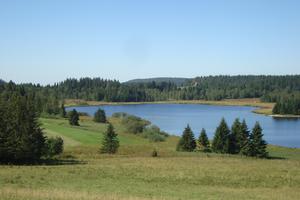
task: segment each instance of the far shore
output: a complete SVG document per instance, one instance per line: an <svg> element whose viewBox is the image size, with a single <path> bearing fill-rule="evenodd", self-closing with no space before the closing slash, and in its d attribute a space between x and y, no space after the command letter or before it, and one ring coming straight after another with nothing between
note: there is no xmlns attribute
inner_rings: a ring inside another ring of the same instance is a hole
<svg viewBox="0 0 300 200"><path fill-rule="evenodd" d="M272 110L275 104L276 103L271 103L263 102L258 98L246 98L244 99L227 99L218 101L208 100L172 100L164 101L142 102L116 102L94 101L89 101L78 99L66 99L65 102L65 106L67 107L80 106L90 106L113 105L127 105L150 104L200 104L206 105L229 106L247 106L256 107L256 109L252 111L252 112L273 117L282 118L300 118L300 116L298 115L274 115L272 114Z"/></svg>

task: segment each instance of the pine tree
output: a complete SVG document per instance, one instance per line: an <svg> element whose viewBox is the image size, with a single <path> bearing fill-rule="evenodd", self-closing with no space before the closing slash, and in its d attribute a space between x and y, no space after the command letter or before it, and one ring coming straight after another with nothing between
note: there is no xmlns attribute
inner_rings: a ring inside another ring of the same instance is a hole
<svg viewBox="0 0 300 200"><path fill-rule="evenodd" d="M60 113L61 117L65 118L67 113L66 112L65 107L63 102L61 105Z"/></svg>
<svg viewBox="0 0 300 200"><path fill-rule="evenodd" d="M248 128L248 127L245 120L244 119L241 125L241 134L238 138L238 142L240 149L240 153L244 155L248 155L247 154L249 148L250 140L249 136L250 134Z"/></svg>
<svg viewBox="0 0 300 200"><path fill-rule="evenodd" d="M240 152L240 148L239 141L240 135L242 135L241 130L241 124L238 118L234 121L234 122L231 128L231 133L228 138L228 144L229 142L228 149L228 153L235 154Z"/></svg>
<svg viewBox="0 0 300 200"><path fill-rule="evenodd" d="M108 153L112 154L116 153L119 147L119 141L117 137L117 135L114 131L114 127L109 123L108 127L103 139L102 146L100 150L101 153Z"/></svg>
<svg viewBox="0 0 300 200"><path fill-rule="evenodd" d="M0 107L1 112L5 118L1 117L0 120L0 150L1 154L0 161L5 162L30 162L35 161L40 159L43 154L43 150L45 143L45 138L39 123L38 118L35 111L34 101L32 96L28 96L21 87L20 90L10 93L8 99L5 104L1 103Z"/></svg>
<svg viewBox="0 0 300 200"><path fill-rule="evenodd" d="M205 151L203 152L207 152L210 151L209 142L205 129L202 129L198 140L200 148L200 150Z"/></svg>
<svg viewBox="0 0 300 200"><path fill-rule="evenodd" d="M268 155L268 153L266 149L267 148L267 144L263 138L262 129L259 123L260 122L256 122L256 123L252 131L251 136L251 140L250 151L249 155L261 158L266 158Z"/></svg>
<svg viewBox="0 0 300 200"><path fill-rule="evenodd" d="M106 123L107 119L106 121L106 115L104 110L99 108L95 114L94 115L94 121L97 122L102 123Z"/></svg>
<svg viewBox="0 0 300 200"><path fill-rule="evenodd" d="M177 146L177 151L186 151L191 152L195 150L196 146L196 141L194 137L194 135L189 125L188 124L184 131L181 138L180 139Z"/></svg>
<svg viewBox="0 0 300 200"><path fill-rule="evenodd" d="M224 118L222 118L222 119L219 126L217 127L212 143L212 150L217 153L227 153L228 151L228 144L226 144L228 141L228 136L230 133L230 131L226 122Z"/></svg>
<svg viewBox="0 0 300 200"><path fill-rule="evenodd" d="M78 112L74 109L68 113L69 117L68 115L70 125L77 126L79 126L79 121L78 123L79 119L79 115Z"/></svg>

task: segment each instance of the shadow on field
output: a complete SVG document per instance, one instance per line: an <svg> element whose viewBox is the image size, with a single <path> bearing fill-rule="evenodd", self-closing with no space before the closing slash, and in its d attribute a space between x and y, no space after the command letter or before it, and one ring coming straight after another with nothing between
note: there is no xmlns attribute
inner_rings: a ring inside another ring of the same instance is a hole
<svg viewBox="0 0 300 200"><path fill-rule="evenodd" d="M26 160L20 161L4 161L0 162L0 165L10 165L35 166L39 166L39 165L43 166L66 165L78 165L87 164L87 162L86 161L82 161L78 160L77 159L73 157L74 158L68 158L46 159L41 159L37 161L30 161Z"/></svg>
<svg viewBox="0 0 300 200"><path fill-rule="evenodd" d="M275 160L286 160L287 158L276 156L270 156L266 159Z"/></svg>

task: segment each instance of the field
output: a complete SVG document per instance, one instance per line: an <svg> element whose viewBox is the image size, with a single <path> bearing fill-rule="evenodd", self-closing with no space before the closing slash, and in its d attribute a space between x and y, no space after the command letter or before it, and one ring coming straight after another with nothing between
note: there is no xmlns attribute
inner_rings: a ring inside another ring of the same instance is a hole
<svg viewBox="0 0 300 200"><path fill-rule="evenodd" d="M138 136L127 133L118 120L113 118L109 120L114 125L119 136L121 146L117 155L105 155L97 153L100 147L102 135L106 128L106 124L96 124L87 117L81 117L80 127L71 127L65 119L41 119L44 129L48 136L60 135L65 140L65 152L54 162L29 166L12 166L4 165L0 166L0 200L28 200L34 199L57 200L74 199L133 200L140 199L144 200L153 199L179 200L194 199L300 199L300 149L296 149L273 146L268 147L272 159L258 159L227 155L209 154L199 152L189 153L182 153L176 152L175 147L179 137L170 136L166 142L152 143ZM152 149L158 149L159 157L151 158Z"/></svg>

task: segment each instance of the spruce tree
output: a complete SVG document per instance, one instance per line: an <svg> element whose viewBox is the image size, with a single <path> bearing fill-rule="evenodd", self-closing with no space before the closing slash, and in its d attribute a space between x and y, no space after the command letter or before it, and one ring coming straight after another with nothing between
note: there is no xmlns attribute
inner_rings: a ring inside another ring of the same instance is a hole
<svg viewBox="0 0 300 200"><path fill-rule="evenodd" d="M247 154L249 148L250 140L249 136L250 134L248 128L248 127L245 120L244 119L241 125L241 134L238 138L238 142L240 149L240 153L244 155L248 155Z"/></svg>
<svg viewBox="0 0 300 200"><path fill-rule="evenodd" d="M34 104L33 97L26 94L24 90L21 87L20 90L10 93L7 100L5 104L1 103L0 105L1 109L0 108L1 112L5 118L1 117L0 120L0 152L1 154L0 161L5 162L32 162L40 159L43 154L43 150L45 143L45 138L39 123Z"/></svg>
<svg viewBox="0 0 300 200"><path fill-rule="evenodd" d="M241 124L238 118L236 118L231 128L231 133L228 138L228 144L229 142L228 148L228 152L232 154L235 154L240 152L240 148L239 141L240 135L242 135L241 130Z"/></svg>
<svg viewBox="0 0 300 200"><path fill-rule="evenodd" d="M252 131L251 135L251 139L250 143L251 143L250 147L252 147L248 150L250 150L249 155L261 158L266 158L268 155L268 153L266 149L267 148L267 144L265 140L263 138L262 129L259 123L260 122L256 122L256 123Z"/></svg>
<svg viewBox="0 0 300 200"><path fill-rule="evenodd" d="M100 150L101 153L108 153L112 154L116 153L119 147L119 141L116 133L115 133L113 125L109 123L107 129L107 131L105 132L103 140L101 149Z"/></svg>
<svg viewBox="0 0 300 200"><path fill-rule="evenodd" d="M205 151L203 152L208 152L210 150L208 137L207 136L205 129L202 129L198 140L200 148L200 150Z"/></svg>
<svg viewBox="0 0 300 200"><path fill-rule="evenodd" d="M78 112L74 109L68 113L69 117L68 115L70 125L75 126L79 126L79 121L78 123L79 119L79 115Z"/></svg>
<svg viewBox="0 0 300 200"><path fill-rule="evenodd" d="M184 151L191 152L195 150L196 146L196 141L194 137L194 135L189 125L188 124L184 131L181 138L180 139L177 146L177 151Z"/></svg>
<svg viewBox="0 0 300 200"><path fill-rule="evenodd" d="M61 117L65 118L67 113L66 112L65 108L64 103L61 104L60 113Z"/></svg>
<svg viewBox="0 0 300 200"><path fill-rule="evenodd" d="M215 134L212 143L212 150L217 153L227 153L228 151L228 144L226 144L228 141L228 137L230 133L230 131L226 122L224 118L222 118L222 119L219 126L217 128L215 132Z"/></svg>
<svg viewBox="0 0 300 200"><path fill-rule="evenodd" d="M106 123L107 119L106 121L106 115L104 110L99 108L94 115L94 121L97 122L102 123Z"/></svg>

